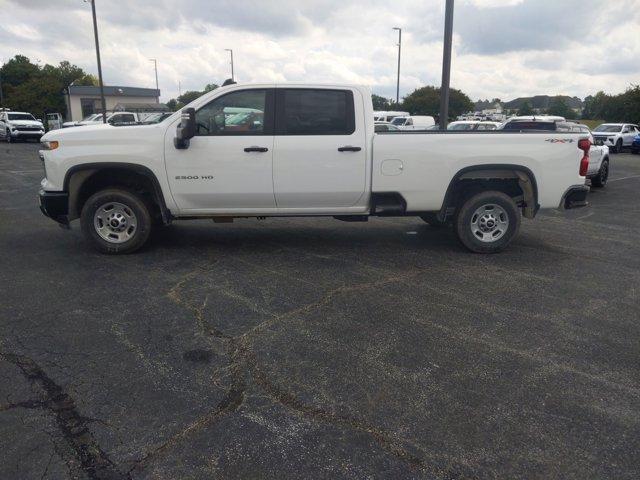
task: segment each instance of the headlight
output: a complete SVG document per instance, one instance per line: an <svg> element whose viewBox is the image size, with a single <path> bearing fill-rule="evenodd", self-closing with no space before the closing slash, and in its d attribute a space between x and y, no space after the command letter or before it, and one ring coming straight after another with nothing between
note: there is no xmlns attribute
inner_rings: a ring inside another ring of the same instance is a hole
<svg viewBox="0 0 640 480"><path fill-rule="evenodd" d="M59 142L57 141L42 141L41 143L44 149L47 150L54 150L58 148L59 146Z"/></svg>

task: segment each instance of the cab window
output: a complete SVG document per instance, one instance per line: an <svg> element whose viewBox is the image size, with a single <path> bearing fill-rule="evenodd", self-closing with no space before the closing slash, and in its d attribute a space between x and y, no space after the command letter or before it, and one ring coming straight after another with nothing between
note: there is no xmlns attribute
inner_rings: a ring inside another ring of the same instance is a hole
<svg viewBox="0 0 640 480"><path fill-rule="evenodd" d="M355 130L355 119L353 93L348 90L310 89L298 89L288 88L277 90L277 119L276 134L281 135L351 135Z"/></svg>
<svg viewBox="0 0 640 480"><path fill-rule="evenodd" d="M246 135L263 135L268 133L265 127L265 113L267 102L268 91L264 89L253 89L232 92L215 99L196 112L196 136Z"/></svg>

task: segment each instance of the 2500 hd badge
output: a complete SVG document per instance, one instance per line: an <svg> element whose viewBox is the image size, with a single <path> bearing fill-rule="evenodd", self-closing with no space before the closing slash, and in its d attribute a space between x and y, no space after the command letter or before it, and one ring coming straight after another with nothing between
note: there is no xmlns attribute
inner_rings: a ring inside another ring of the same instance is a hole
<svg viewBox="0 0 640 480"><path fill-rule="evenodd" d="M177 180L200 180L198 179L205 180L213 180L215 176L211 175L204 175L202 176L194 175L192 176L175 176L176 181Z"/></svg>

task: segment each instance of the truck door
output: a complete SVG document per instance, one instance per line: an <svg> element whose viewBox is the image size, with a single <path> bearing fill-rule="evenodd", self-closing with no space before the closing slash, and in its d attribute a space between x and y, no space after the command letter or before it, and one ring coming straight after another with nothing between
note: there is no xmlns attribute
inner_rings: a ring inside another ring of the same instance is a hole
<svg viewBox="0 0 640 480"><path fill-rule="evenodd" d="M201 213L222 211L231 213L249 209L253 212L262 210L275 209L272 173L273 137L273 89L258 88L233 91L216 98L196 111L197 132L186 149L176 149L173 144L177 122L170 127L165 140L165 155L167 172L172 194L180 210Z"/></svg>
<svg viewBox="0 0 640 480"><path fill-rule="evenodd" d="M358 90L347 89L282 87L276 89L276 119L274 144L273 179L277 209L296 208L319 209L347 207L355 206L365 191L367 148L363 101Z"/></svg>

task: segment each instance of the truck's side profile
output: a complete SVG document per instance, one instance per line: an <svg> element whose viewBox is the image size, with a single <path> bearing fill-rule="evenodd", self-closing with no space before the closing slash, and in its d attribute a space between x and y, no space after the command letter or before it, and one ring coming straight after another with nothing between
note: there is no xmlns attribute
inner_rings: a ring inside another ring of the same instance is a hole
<svg viewBox="0 0 640 480"><path fill-rule="evenodd" d="M100 125L52 131L42 139L46 149L39 152L47 171L39 192L42 212L64 225L80 217L84 234L97 249L108 254L132 252L144 244L152 227L177 219L208 218L224 222L236 217L297 216L332 216L345 221L364 221L370 216L419 216L432 225L452 223L461 242L473 252L495 252L505 248L516 235L522 215L532 219L540 208L569 208L586 205L585 179L589 147L588 135L553 132L535 133L465 133L415 132L375 134L370 91L363 87L336 85L232 85L212 91L158 124L137 126Z"/></svg>

